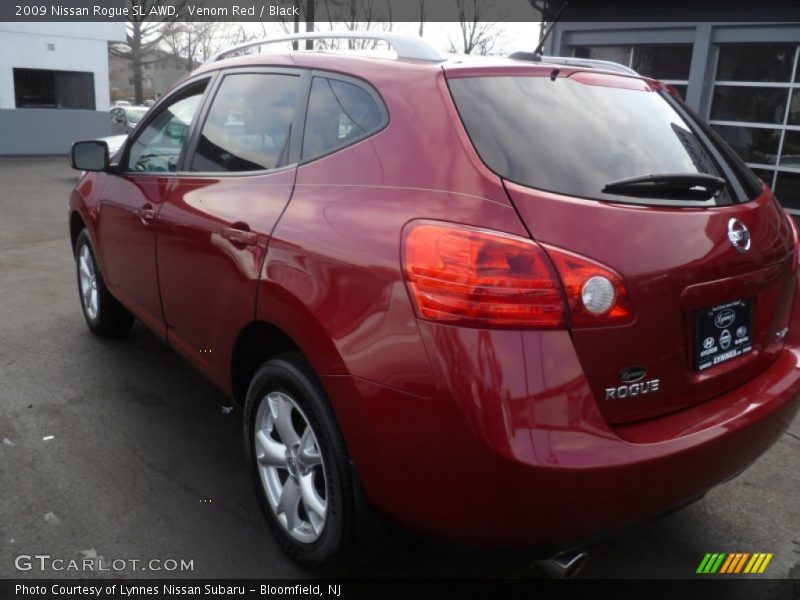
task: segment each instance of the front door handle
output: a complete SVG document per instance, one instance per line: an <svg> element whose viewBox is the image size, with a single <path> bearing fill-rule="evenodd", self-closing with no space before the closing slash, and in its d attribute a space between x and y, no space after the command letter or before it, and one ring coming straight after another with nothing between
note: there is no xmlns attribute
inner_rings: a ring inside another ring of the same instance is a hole
<svg viewBox="0 0 800 600"><path fill-rule="evenodd" d="M256 232L250 231L249 227L245 224L237 224L233 226L222 228L221 233L222 237L230 241L235 244L239 244L245 246L253 246L257 244L258 236Z"/></svg>
<svg viewBox="0 0 800 600"><path fill-rule="evenodd" d="M152 205L146 203L139 211L139 215L142 222L146 224L153 221L155 218L156 212Z"/></svg>

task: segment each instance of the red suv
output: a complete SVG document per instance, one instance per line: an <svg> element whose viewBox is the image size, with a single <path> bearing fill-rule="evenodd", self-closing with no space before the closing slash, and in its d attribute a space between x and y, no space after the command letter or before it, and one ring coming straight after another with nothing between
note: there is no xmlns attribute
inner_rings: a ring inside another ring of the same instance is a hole
<svg viewBox="0 0 800 600"><path fill-rule="evenodd" d="M777 440L797 412L800 387L800 294L796 294L798 257L796 229L769 190L668 86L612 66L572 60L444 60L419 40L376 33L395 47L394 60L317 51L243 55L211 61L187 77L151 109L111 161L104 142L79 142L73 146L73 166L85 171L70 198L70 227L84 317L96 335L123 335L136 317L244 408L246 446L260 502L276 536L291 556L311 564L335 563L357 548L362 516L373 510L417 531L488 544L556 550L681 506L743 470Z"/></svg>

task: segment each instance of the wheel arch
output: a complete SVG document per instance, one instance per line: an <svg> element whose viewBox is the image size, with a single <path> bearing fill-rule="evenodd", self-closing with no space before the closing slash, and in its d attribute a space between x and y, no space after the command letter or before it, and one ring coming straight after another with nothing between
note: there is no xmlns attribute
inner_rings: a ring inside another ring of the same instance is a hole
<svg viewBox="0 0 800 600"><path fill-rule="evenodd" d="M70 212L69 222L70 240L73 253L75 255L78 236L83 229L87 228L86 222L77 210L74 210Z"/></svg>

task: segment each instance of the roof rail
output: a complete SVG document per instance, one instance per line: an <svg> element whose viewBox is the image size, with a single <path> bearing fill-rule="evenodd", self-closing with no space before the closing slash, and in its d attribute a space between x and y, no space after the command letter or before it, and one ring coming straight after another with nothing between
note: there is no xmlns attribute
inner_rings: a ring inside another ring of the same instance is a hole
<svg viewBox="0 0 800 600"><path fill-rule="evenodd" d="M440 62L444 60L436 50L420 38L412 36L390 32L366 32L349 31L347 32L312 32L289 34L276 37L261 38L243 43L214 54L206 63L207 64L221 59L230 54L247 48L280 42L325 39L366 39L383 41L392 46L400 59L410 59L436 62Z"/></svg>
<svg viewBox="0 0 800 600"><path fill-rule="evenodd" d="M632 69L619 63L603 60L572 57L546 56L538 55L527 52L515 52L508 57L517 60L524 60L538 62L569 65L583 67L603 69L628 75L639 76L639 73Z"/></svg>

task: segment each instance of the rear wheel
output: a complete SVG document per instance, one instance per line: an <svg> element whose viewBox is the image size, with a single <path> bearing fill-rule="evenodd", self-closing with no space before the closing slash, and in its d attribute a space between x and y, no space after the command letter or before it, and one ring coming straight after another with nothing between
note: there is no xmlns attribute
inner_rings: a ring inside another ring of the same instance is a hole
<svg viewBox="0 0 800 600"><path fill-rule="evenodd" d="M354 500L354 484L342 435L323 390L311 368L301 355L294 353L267 361L255 374L248 391L245 407L246 442L259 501L274 534L282 548L295 560L316 567L342 567L354 557L356 526L356 504Z"/></svg>
<svg viewBox="0 0 800 600"><path fill-rule="evenodd" d="M117 336L125 334L130 328L133 322L133 316L110 294L105 285L98 267L88 234L84 228L78 236L75 249L78 289L83 313L90 330L98 336Z"/></svg>

